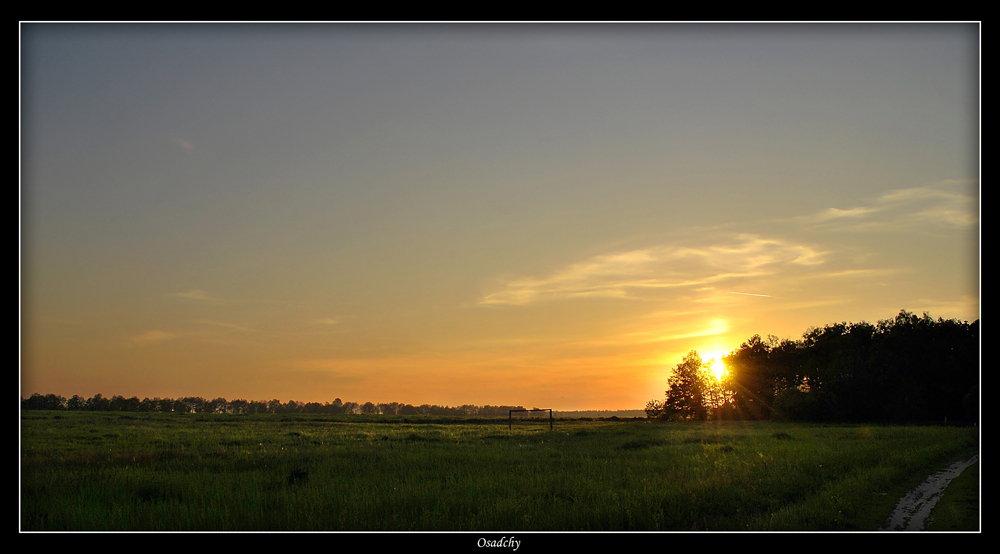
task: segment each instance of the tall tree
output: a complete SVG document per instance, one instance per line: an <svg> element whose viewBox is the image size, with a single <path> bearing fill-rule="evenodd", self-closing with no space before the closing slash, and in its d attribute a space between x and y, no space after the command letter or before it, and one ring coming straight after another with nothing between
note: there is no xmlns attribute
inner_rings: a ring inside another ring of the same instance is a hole
<svg viewBox="0 0 1000 554"><path fill-rule="evenodd" d="M669 388L666 392L666 399L663 405L664 414L667 418L689 420L706 420L708 412L706 393L708 386L707 375L700 356L697 352L693 350L686 355L681 363L676 366L674 373L668 380Z"/></svg>
<svg viewBox="0 0 1000 554"><path fill-rule="evenodd" d="M776 385L774 372L769 360L770 351L780 344L776 336L770 335L765 341L759 335L755 335L741 345L739 349L724 357L725 363L730 372L730 385L733 391L732 403L737 416L741 419L763 419L769 416Z"/></svg>
<svg viewBox="0 0 1000 554"><path fill-rule="evenodd" d="M67 401L67 410L82 410L86 408L86 399L78 395L75 395Z"/></svg>
<svg viewBox="0 0 1000 554"><path fill-rule="evenodd" d="M99 393L97 393L87 401L87 409L91 411L111 411L111 403L109 399L105 398Z"/></svg>

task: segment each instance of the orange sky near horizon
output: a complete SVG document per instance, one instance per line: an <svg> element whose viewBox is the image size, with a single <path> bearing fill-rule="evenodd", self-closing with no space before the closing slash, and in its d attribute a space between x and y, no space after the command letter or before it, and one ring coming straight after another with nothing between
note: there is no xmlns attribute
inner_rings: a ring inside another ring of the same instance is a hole
<svg viewBox="0 0 1000 554"><path fill-rule="evenodd" d="M729 353L754 334L797 339L812 325L893 318L900 310L971 321L980 313L979 25L199 25L21 25L21 393L283 400L515 405L563 410L636 409L663 396L670 372L688 352Z"/></svg>

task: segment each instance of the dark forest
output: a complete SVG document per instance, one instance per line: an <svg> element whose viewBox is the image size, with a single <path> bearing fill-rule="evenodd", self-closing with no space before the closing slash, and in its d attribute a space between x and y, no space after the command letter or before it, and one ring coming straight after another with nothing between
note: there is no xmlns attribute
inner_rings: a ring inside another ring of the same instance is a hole
<svg viewBox="0 0 1000 554"><path fill-rule="evenodd" d="M670 378L664 401L650 400L646 409L648 417L672 420L735 419L828 422L945 423L968 424L978 420L979 377L979 320L971 323L917 315L903 310L894 318L873 323L839 323L808 329L800 340L780 340L772 334L765 339L756 334L723 359L729 372L722 381L708 377L696 352L689 353Z"/></svg>

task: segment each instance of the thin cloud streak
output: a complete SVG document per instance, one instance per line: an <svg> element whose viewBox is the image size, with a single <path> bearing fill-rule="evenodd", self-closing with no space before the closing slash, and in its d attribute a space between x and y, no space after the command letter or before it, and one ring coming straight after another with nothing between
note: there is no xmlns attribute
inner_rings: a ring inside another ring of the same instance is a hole
<svg viewBox="0 0 1000 554"><path fill-rule="evenodd" d="M715 336L724 334L730 331L731 327L724 319L717 319L712 321L705 327L692 331L684 333L671 333L667 334L662 332L642 331L622 334L621 336L627 338L630 343L646 343L663 342L681 339L703 337Z"/></svg>
<svg viewBox="0 0 1000 554"><path fill-rule="evenodd" d="M877 208L869 207L856 207L851 209L844 209L830 208L824 211L809 217L816 220L823 221L846 218L856 218L863 217L882 210Z"/></svg>
<svg viewBox="0 0 1000 554"><path fill-rule="evenodd" d="M313 324L324 325L337 325L341 322L335 318L328 317L324 318L317 319L312 321Z"/></svg>
<svg viewBox="0 0 1000 554"><path fill-rule="evenodd" d="M208 320L199 320L198 323L204 324L245 332L251 331L251 329L247 327L235 324L223 322Z"/></svg>
<svg viewBox="0 0 1000 554"><path fill-rule="evenodd" d="M131 342L136 345L147 345L159 343L176 337L175 334L157 330L152 330L131 338Z"/></svg>
<svg viewBox="0 0 1000 554"><path fill-rule="evenodd" d="M838 229L856 231L889 230L895 227L934 224L957 228L969 228L978 223L975 207L977 200L972 196L948 189L970 185L975 181L947 180L927 186L892 190L873 200L868 204L847 209L831 208L812 214L796 218L797 222L810 226L823 226L838 223L844 224Z"/></svg>
<svg viewBox="0 0 1000 554"><path fill-rule="evenodd" d="M479 305L523 305L545 300L598 296L631 299L647 299L643 291L691 287L730 280L770 275L792 266L813 266L823 263L825 252L819 252L808 246L775 239L766 239L743 233L731 241L703 247L681 247L666 245L620 253L596 256L586 261L571 265L548 278L511 280L499 290L486 295L480 300Z"/></svg>
<svg viewBox="0 0 1000 554"><path fill-rule="evenodd" d="M219 303L223 301L219 298L213 297L201 290L191 290L191 291L175 293L175 296L187 299L212 303Z"/></svg>
<svg viewBox="0 0 1000 554"><path fill-rule="evenodd" d="M808 278L827 278L858 277L864 277L885 276L897 273L903 270L898 269L884 268L879 269L873 268L871 269L853 269L838 271L818 273L807 277Z"/></svg>

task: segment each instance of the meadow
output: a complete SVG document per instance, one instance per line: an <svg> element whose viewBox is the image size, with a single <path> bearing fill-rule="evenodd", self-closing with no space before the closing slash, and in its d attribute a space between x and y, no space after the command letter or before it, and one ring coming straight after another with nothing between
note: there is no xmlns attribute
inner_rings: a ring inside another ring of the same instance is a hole
<svg viewBox="0 0 1000 554"><path fill-rule="evenodd" d="M765 422L672 423L637 419L557 420L551 432L547 420L517 424L509 431L506 420L437 417L191 414L21 411L21 530L436 530L441 531L618 530L880 530L898 499L927 475L979 449L976 428L933 426L813 425Z"/></svg>

